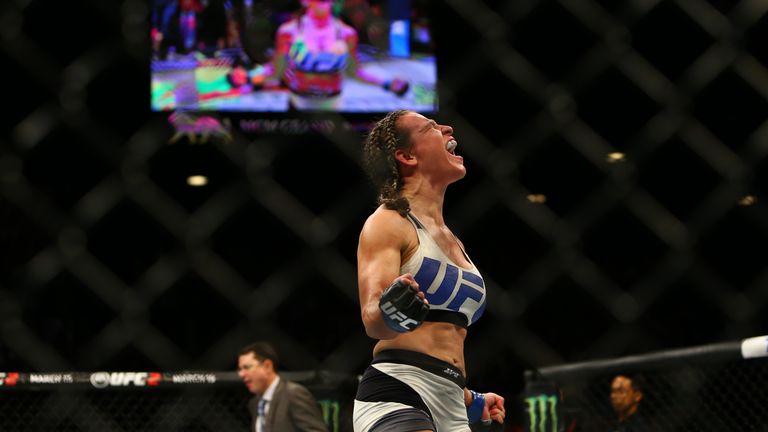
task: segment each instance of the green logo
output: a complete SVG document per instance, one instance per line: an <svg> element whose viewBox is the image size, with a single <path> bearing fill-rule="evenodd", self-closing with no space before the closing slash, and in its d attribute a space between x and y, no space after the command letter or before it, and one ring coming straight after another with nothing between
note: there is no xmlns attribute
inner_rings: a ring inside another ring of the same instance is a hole
<svg viewBox="0 0 768 432"><path fill-rule="evenodd" d="M525 399L528 411L528 432L558 432L558 399L555 395L540 394L542 395L528 397Z"/></svg>
<svg viewBox="0 0 768 432"><path fill-rule="evenodd" d="M335 400L324 399L318 401L322 411L324 421L329 428L329 431L334 432L339 432L341 426L340 423L340 405L339 401Z"/></svg>

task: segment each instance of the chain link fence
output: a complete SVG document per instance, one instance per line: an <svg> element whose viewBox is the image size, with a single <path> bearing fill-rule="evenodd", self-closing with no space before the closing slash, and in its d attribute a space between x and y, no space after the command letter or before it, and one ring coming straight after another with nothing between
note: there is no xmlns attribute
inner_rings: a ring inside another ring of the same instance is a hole
<svg viewBox="0 0 768 432"><path fill-rule="evenodd" d="M162 432L249 431L251 422L246 402L252 397L235 373L194 371L174 373L140 372L0 373L0 430L5 432L54 431L78 432L97 431L107 432L150 431ZM305 384L317 399L330 432L351 432L351 410L358 377L325 372L289 372L281 374L284 378Z"/></svg>
<svg viewBox="0 0 768 432"><path fill-rule="evenodd" d="M593 432L646 430L651 431L768 431L768 351L765 346L768 337L752 338L761 345L756 356L741 357L739 343L726 343L651 353L607 360L569 364L528 371L525 401L527 412L527 431L535 432L589 431ZM614 378L619 375L631 378L642 395L635 415L644 422L636 426L621 427L611 401L611 389Z"/></svg>
<svg viewBox="0 0 768 432"><path fill-rule="evenodd" d="M513 397L523 387L522 365L563 363L742 337L768 328L768 270L761 252L768 241L768 4L765 0L519 1L514 2L446 0L434 4L441 121L454 127L469 175L449 189L445 218L485 277L489 301L485 316L469 332L466 352L469 386ZM218 137L177 136L168 115L149 112L149 10L144 0L62 2L11 0L0 5L0 46L7 108L0 120L0 350L1 369L36 371L77 370L226 370L240 347L253 339L272 339L290 370L326 369L351 374L362 373L374 344L364 333L359 316L355 266L357 235L376 198L358 164L364 126L310 131L295 122L268 134L261 119L217 117L228 132ZM202 173L210 179L206 187L190 188L185 179Z"/></svg>

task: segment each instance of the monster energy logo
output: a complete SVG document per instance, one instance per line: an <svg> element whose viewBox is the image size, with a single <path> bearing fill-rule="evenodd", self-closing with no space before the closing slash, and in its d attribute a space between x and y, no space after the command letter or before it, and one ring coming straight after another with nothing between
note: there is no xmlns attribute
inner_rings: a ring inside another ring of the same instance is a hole
<svg viewBox="0 0 768 432"><path fill-rule="evenodd" d="M528 397L525 400L528 406L529 432L558 432L558 412L557 414L558 399L556 396L543 394L543 395Z"/></svg>
<svg viewBox="0 0 768 432"><path fill-rule="evenodd" d="M340 404L338 401L334 400L323 399L318 401L322 411L324 421L329 428L329 431L334 432L339 432L340 428Z"/></svg>

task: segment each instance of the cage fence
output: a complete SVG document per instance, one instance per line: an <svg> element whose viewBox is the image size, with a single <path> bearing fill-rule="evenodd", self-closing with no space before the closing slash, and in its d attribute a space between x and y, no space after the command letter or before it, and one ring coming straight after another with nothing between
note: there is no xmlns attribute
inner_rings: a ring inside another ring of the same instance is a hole
<svg viewBox="0 0 768 432"><path fill-rule="evenodd" d="M650 353L628 357L563 365L526 372L525 404L526 408L526 430L531 432L590 431L636 430L622 427L617 421L611 402L611 382L618 375L625 375L641 382L642 397L637 411L644 421L643 431L768 431L768 337L762 336L738 341Z"/></svg>
<svg viewBox="0 0 768 432"><path fill-rule="evenodd" d="M203 432L248 431L251 421L247 406L250 395L234 372L186 372L170 373L148 372L77 372L31 373L3 372L0 377L0 432L38 431L89 432L165 431ZM351 432L351 408L357 377L323 371L281 373L284 378L304 384L316 398L330 432Z"/></svg>

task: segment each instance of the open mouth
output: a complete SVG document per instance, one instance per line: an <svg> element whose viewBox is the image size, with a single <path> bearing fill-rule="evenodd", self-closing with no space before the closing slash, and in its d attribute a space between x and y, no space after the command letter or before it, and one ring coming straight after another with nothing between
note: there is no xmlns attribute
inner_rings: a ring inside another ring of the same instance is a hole
<svg viewBox="0 0 768 432"><path fill-rule="evenodd" d="M458 144L457 143L455 139L451 139L446 143L446 147L447 151L453 155L456 155L455 150Z"/></svg>

